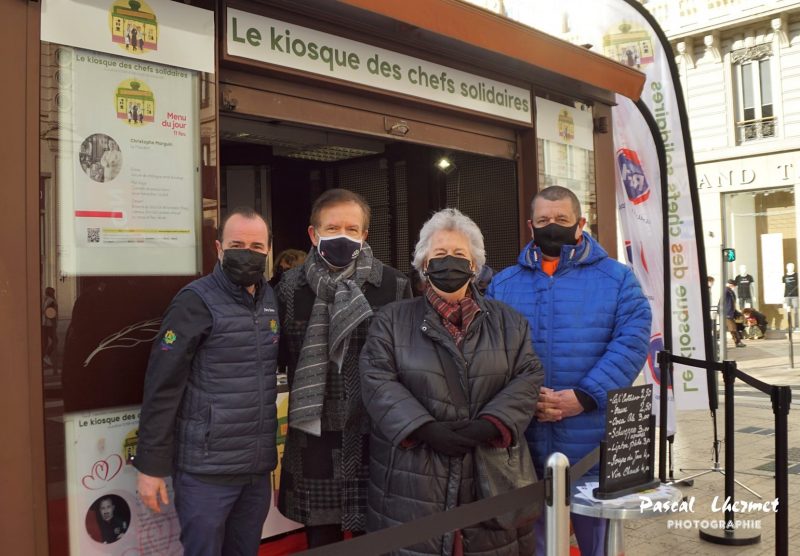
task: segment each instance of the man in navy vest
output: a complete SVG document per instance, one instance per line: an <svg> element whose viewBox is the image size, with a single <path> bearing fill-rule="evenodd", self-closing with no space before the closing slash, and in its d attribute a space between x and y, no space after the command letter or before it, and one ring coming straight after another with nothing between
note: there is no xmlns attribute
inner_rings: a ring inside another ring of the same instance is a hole
<svg viewBox="0 0 800 556"><path fill-rule="evenodd" d="M161 329L152 349L146 377L135 466L139 470L138 491L145 505L157 513L169 500L164 478L172 474L176 509L181 526L181 540L186 556L257 555L262 526L268 512L270 496L269 472L276 467L276 370L278 351L278 312L273 292L263 276L271 241L268 223L250 208L232 210L222 223L216 244L219 260L212 273L187 285L175 296L164 316Z"/></svg>

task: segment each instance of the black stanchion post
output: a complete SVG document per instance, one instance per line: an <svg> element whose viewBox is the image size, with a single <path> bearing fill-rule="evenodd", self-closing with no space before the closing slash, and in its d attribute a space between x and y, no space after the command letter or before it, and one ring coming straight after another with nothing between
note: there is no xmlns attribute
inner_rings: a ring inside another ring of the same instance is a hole
<svg viewBox="0 0 800 556"><path fill-rule="evenodd" d="M669 386L672 374L672 365L671 352L668 350L664 350L658 353L658 361L660 381L660 400L659 431L659 480L663 483L668 482L667 471L668 402Z"/></svg>
<svg viewBox="0 0 800 556"><path fill-rule="evenodd" d="M708 528L700 530L699 534L701 539L717 544L736 546L748 545L760 542L760 533L755 534L747 531L736 530L734 526L734 513L731 505L734 500L735 468L735 428L734 387L736 371L736 361L723 361L724 394L725 406L724 412L725 420L724 426L725 434L725 480L724 493L726 502L724 514L725 524L725 529Z"/></svg>
<svg viewBox="0 0 800 556"><path fill-rule="evenodd" d="M726 500L734 500L735 441L734 443L735 428L734 419L735 419L734 402L735 362L725 361L723 375L724 381L725 403L725 421L724 425L725 433L725 476L724 487ZM725 509L726 530L734 518L734 513L730 504Z"/></svg>
<svg viewBox="0 0 800 556"><path fill-rule="evenodd" d="M793 329L792 314L791 310L787 313L788 325L789 352L790 368L794 368L793 337L792 339Z"/></svg>
<svg viewBox="0 0 800 556"><path fill-rule="evenodd" d="M789 521L788 516L788 417L791 401L791 388L787 386L773 386L771 393L772 404L775 417L775 481L776 497L779 501L777 511L775 515L776 535L776 547L775 552L776 556L788 556Z"/></svg>

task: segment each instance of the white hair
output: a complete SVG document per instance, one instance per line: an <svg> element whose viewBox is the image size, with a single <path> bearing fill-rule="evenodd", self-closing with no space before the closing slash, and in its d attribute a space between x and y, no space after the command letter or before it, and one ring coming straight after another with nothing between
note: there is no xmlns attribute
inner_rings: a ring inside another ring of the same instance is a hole
<svg viewBox="0 0 800 556"><path fill-rule="evenodd" d="M423 267L430 250L433 236L440 231L454 231L463 234L469 242L471 256L475 264L475 276L479 274L486 261L483 236L481 231L474 221L455 208L447 208L437 212L425 223L420 231L419 239L415 246L412 264L424 281Z"/></svg>

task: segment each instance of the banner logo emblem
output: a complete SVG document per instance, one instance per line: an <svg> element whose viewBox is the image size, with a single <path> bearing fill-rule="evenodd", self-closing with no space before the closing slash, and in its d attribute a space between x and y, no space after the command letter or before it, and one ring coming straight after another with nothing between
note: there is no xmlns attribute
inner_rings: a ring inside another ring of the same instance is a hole
<svg viewBox="0 0 800 556"><path fill-rule="evenodd" d="M634 205L638 205L648 200L651 190L643 171L642 166L636 151L630 149L622 148L617 151L617 162L620 175L623 184L628 198Z"/></svg>

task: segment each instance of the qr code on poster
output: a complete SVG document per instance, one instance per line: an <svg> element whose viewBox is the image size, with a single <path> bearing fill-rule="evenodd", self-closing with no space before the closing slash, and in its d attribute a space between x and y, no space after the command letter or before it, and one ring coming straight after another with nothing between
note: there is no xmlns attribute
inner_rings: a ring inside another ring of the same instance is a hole
<svg viewBox="0 0 800 556"><path fill-rule="evenodd" d="M87 239L88 243L100 243L100 228L87 228Z"/></svg>

